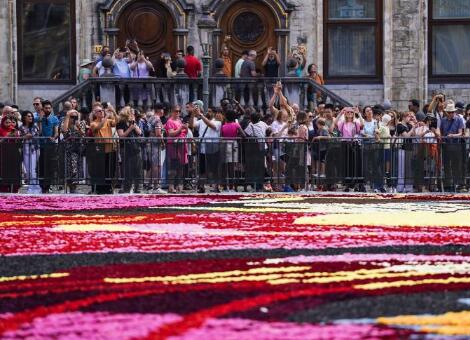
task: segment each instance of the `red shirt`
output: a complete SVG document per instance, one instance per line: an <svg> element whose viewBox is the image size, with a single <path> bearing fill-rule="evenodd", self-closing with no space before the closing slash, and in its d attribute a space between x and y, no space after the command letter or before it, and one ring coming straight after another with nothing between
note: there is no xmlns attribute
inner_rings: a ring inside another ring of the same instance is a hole
<svg viewBox="0 0 470 340"><path fill-rule="evenodd" d="M192 55L189 55L185 56L186 65L184 69L184 72L191 78L197 78L202 69L202 67L201 63L198 58Z"/></svg>

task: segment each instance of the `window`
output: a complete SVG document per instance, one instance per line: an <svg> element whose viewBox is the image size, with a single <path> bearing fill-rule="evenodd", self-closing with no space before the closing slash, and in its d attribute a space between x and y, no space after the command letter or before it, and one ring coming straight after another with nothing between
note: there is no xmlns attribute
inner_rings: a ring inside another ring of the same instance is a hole
<svg viewBox="0 0 470 340"><path fill-rule="evenodd" d="M470 60L468 57L468 51L470 51L470 1L466 0L431 0L430 5L429 46L429 67L430 79L438 81L470 81Z"/></svg>
<svg viewBox="0 0 470 340"><path fill-rule="evenodd" d="M18 40L18 67L19 83L75 83L75 32L74 28L75 22L75 2L71 0L18 0L17 4Z"/></svg>
<svg viewBox="0 0 470 340"><path fill-rule="evenodd" d="M325 0L324 54L325 78L333 83L356 82L382 82L382 0Z"/></svg>

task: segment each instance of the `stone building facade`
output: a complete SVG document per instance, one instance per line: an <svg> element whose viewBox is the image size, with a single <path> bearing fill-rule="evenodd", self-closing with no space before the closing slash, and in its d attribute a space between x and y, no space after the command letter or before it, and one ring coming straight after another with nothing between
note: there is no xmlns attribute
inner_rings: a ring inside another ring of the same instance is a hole
<svg viewBox="0 0 470 340"><path fill-rule="evenodd" d="M428 100L437 92L445 92L449 97L470 103L470 62L462 55L470 50L470 4L469 0L206 0L63 0L70 6L69 37L59 36L55 42L59 45L69 38L68 50L70 54L65 62L70 64L71 72L66 76L62 72L59 76L67 79L41 81L40 77L31 81L25 78L32 63L36 62L25 43L34 40L34 35L27 36L34 17L45 15L37 12L37 0L0 0L0 101L16 102L23 107L29 107L33 96L53 98L76 85L76 75L80 61L96 57L95 46L122 44L122 30L127 29L153 46L155 54L166 47L173 52L190 44L196 48L196 54L200 54L197 23L204 10L211 11L220 28L214 32L213 55L217 56L228 35L234 36L234 50L251 45L261 53L272 41L284 60L292 47L303 42L307 49L307 63L315 63L325 76L327 87L351 102L377 103L389 99L397 109L406 109L409 98L418 98L423 102ZM45 44L42 58L54 57L58 52L47 53L52 47ZM39 0L48 15L52 15L47 2L57 4L57 1ZM153 32L150 36L141 32ZM55 63L63 62L55 57ZM43 60L41 66L48 62Z"/></svg>

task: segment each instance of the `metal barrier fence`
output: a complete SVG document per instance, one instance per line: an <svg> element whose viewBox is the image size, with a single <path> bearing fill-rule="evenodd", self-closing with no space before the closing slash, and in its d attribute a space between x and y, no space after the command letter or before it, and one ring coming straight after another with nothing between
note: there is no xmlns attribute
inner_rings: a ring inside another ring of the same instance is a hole
<svg viewBox="0 0 470 340"><path fill-rule="evenodd" d="M393 138L389 140L332 138L308 143L294 138L199 139L151 138L110 138L106 139L86 138L55 141L45 138L30 139L12 138L1 138L0 143L0 192L15 192L24 185L30 193L48 192L51 187L73 193L81 186L90 186L92 193L103 194L112 193L116 191L125 192L167 188L171 191L214 189L241 189L285 191L310 190L364 190L409 192L414 191L454 191L464 189L470 184L470 138L436 139Z"/></svg>

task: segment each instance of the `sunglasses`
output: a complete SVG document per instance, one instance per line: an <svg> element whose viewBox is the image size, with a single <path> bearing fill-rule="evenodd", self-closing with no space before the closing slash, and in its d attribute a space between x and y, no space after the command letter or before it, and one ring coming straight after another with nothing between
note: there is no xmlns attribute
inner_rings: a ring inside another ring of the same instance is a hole
<svg viewBox="0 0 470 340"><path fill-rule="evenodd" d="M99 109L100 110L95 110L96 113L103 112L105 112L103 110Z"/></svg>
<svg viewBox="0 0 470 340"><path fill-rule="evenodd" d="M41 104L39 103L33 103L34 106L39 106Z"/></svg>
<svg viewBox="0 0 470 340"><path fill-rule="evenodd" d="M309 118L313 118L313 116L309 116Z"/></svg>
<svg viewBox="0 0 470 340"><path fill-rule="evenodd" d="M173 112L180 113L181 113L181 110L176 110Z"/></svg>

